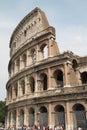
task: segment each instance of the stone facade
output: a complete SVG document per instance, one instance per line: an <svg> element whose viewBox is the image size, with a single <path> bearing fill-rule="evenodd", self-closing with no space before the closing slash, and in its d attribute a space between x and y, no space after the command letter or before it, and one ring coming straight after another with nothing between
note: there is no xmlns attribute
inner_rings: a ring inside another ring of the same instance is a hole
<svg viewBox="0 0 87 130"><path fill-rule="evenodd" d="M14 125L18 128L24 125L32 127L34 124L42 126L45 125L49 126L49 128L55 128L53 126L64 125L65 129L70 130L75 130L80 125L85 128L87 127L87 57L82 57L75 55L71 52L65 52L61 54L57 45L56 40L55 28L49 25L48 21L43 11L38 8L36 8L28 14L18 25L15 29L11 37L10 44L10 59L8 67L9 79L6 86L7 91L6 110L6 128Z"/></svg>

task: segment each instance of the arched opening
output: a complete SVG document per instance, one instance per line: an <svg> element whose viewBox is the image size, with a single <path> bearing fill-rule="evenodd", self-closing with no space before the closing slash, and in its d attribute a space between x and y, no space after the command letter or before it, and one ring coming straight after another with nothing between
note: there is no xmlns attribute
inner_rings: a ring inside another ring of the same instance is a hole
<svg viewBox="0 0 87 130"><path fill-rule="evenodd" d="M47 90L47 76L44 72L42 75L41 73L40 79L41 77L42 86L43 90Z"/></svg>
<svg viewBox="0 0 87 130"><path fill-rule="evenodd" d="M24 110L20 110L20 121L19 119L20 123L20 126L23 126L24 124Z"/></svg>
<svg viewBox="0 0 87 130"><path fill-rule="evenodd" d="M44 55L44 59L48 58L48 49L47 45L46 45L43 50Z"/></svg>
<svg viewBox="0 0 87 130"><path fill-rule="evenodd" d="M13 99L12 98L12 86L10 86L9 89L9 100Z"/></svg>
<svg viewBox="0 0 87 130"><path fill-rule="evenodd" d="M27 63L27 58L26 54L23 54L22 59L23 57L23 67L26 67Z"/></svg>
<svg viewBox="0 0 87 130"><path fill-rule="evenodd" d="M63 87L63 72L60 70L58 70L54 72L54 75L56 82L57 87Z"/></svg>
<svg viewBox="0 0 87 130"><path fill-rule="evenodd" d="M87 84L87 72L83 72L82 74L81 72L81 76L82 84Z"/></svg>
<svg viewBox="0 0 87 130"><path fill-rule="evenodd" d="M35 122L35 112L33 108L30 108L29 113L29 125L30 127L34 126Z"/></svg>
<svg viewBox="0 0 87 130"><path fill-rule="evenodd" d="M11 111L9 114L9 126L11 126Z"/></svg>
<svg viewBox="0 0 87 130"><path fill-rule="evenodd" d="M74 127L77 128L80 126L84 129L87 128L86 114L86 112L84 106L81 104L76 104L73 106L74 116L73 114L74 120Z"/></svg>
<svg viewBox="0 0 87 130"><path fill-rule="evenodd" d="M11 125L14 125L16 129L16 109L13 113L13 124Z"/></svg>
<svg viewBox="0 0 87 130"><path fill-rule="evenodd" d="M27 30L24 30L24 36L26 37L27 34Z"/></svg>
<svg viewBox="0 0 87 130"><path fill-rule="evenodd" d="M74 59L73 58L72 65L72 66L75 71L78 66L78 64L76 60Z"/></svg>
<svg viewBox="0 0 87 130"><path fill-rule="evenodd" d="M25 93L25 81L23 79L21 82L21 90L23 96Z"/></svg>
<svg viewBox="0 0 87 130"><path fill-rule="evenodd" d="M39 118L39 125L42 126L48 126L48 115L47 108L43 106L42 106L39 111L39 116L38 114Z"/></svg>
<svg viewBox="0 0 87 130"><path fill-rule="evenodd" d="M41 53L42 57L41 55L42 59L44 59L48 58L48 48L46 44L43 44L40 49L41 49Z"/></svg>
<svg viewBox="0 0 87 130"><path fill-rule="evenodd" d="M32 50L31 51L32 63L35 63L36 61L36 50L34 49Z"/></svg>
<svg viewBox="0 0 87 130"><path fill-rule="evenodd" d="M65 128L65 111L63 106L62 105L58 105L54 108L55 114L55 124L56 126L63 125Z"/></svg>
<svg viewBox="0 0 87 130"><path fill-rule="evenodd" d="M34 93L35 89L35 81L33 77L30 77L29 84L30 82L30 87L31 93Z"/></svg>
<svg viewBox="0 0 87 130"><path fill-rule="evenodd" d="M20 69L20 60L18 58L16 62L17 71L21 70Z"/></svg>
<svg viewBox="0 0 87 130"><path fill-rule="evenodd" d="M17 82L14 86L14 90L15 96L16 98L18 94L18 85Z"/></svg>

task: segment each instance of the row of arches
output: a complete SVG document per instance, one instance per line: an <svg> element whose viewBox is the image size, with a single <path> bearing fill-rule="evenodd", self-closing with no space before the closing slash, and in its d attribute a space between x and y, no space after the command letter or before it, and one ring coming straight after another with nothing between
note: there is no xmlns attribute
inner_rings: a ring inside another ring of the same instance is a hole
<svg viewBox="0 0 87 130"><path fill-rule="evenodd" d="M37 49L38 47L36 47L30 50L31 51L28 50L24 53L18 57L18 58L13 61L12 60L9 64L9 69L8 67L9 71L9 76L11 77L15 74L19 72L21 70L26 68L26 67L35 63L38 61L48 58L48 47L46 46L49 46L45 43L43 43L40 47L41 48Z"/></svg>
<svg viewBox="0 0 87 130"><path fill-rule="evenodd" d="M8 88L8 100L10 100L18 97L20 93L20 96L22 96L26 94L33 94L34 92L38 92L38 91L42 92L43 90L43 92L49 89L49 84L48 75L46 73L42 73L42 75L41 73L38 79L34 78L37 76L32 76L27 79L27 80L26 82L25 78L20 80L20 81L17 82L17 80L15 84L14 82L12 86L11 84ZM53 74L53 76L51 80L53 81L51 82L55 82L54 83L52 87L55 88L63 88L64 86L64 72L61 70L55 70ZM87 82L87 72L83 72L81 75L82 80L82 84L86 84Z"/></svg>
<svg viewBox="0 0 87 130"><path fill-rule="evenodd" d="M36 125L40 125L41 127L44 126L49 126L49 115L48 108L44 106L40 107L40 108L36 114L36 110L32 107L31 106L28 110L27 120L26 124L25 124L25 114L26 114L24 110L25 109L20 109L19 114L19 120L18 124L19 126L23 126L24 124L26 125L27 124L28 126L33 127L36 123ZM71 112L69 113L71 117L69 118L72 118L73 124L72 122L73 126L73 129L75 129L79 127L80 126L82 126L82 128L86 128L87 126L86 112L85 107L81 104L78 103L78 104L73 105L72 110L72 115ZM56 105L54 108L54 112L51 113L51 118L55 119L54 120L54 126L58 126L63 124L66 129L67 119L68 117L66 117L67 115L66 116L66 111L63 105ZM13 112L11 117L11 112L9 115L9 125L12 125L17 126L17 115L16 110L14 111ZM12 120L14 121L12 122L13 124L11 124L11 120ZM10 118L12 117L12 119Z"/></svg>
<svg viewBox="0 0 87 130"><path fill-rule="evenodd" d="M17 82L17 81L8 87L8 100L10 100L18 97L20 93L20 96L22 96L26 94L33 94L34 92L38 92L38 91L42 92L43 90L43 92L49 89L49 85L48 76L46 73L41 73L38 78L38 80L36 76L30 76L29 78L27 77L24 78ZM54 87L54 88L58 88L63 87L63 74L62 70L56 70L55 72L54 70L53 77L55 82Z"/></svg>

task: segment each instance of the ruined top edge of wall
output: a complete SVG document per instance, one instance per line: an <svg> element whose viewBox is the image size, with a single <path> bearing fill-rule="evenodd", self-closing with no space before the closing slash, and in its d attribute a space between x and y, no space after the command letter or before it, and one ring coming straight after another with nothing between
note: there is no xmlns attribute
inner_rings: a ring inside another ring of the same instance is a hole
<svg viewBox="0 0 87 130"><path fill-rule="evenodd" d="M33 10L23 18L14 30L11 37L10 42L10 46L11 46L13 39L17 36L18 32L19 32L19 33L23 33L23 32L25 29L26 28L30 26L32 26L33 23L38 19L42 22L38 22L36 26L36 29L35 34L37 30L37 33L49 27L50 26L48 21L46 17L44 12L40 9L37 7ZM20 30L20 31L22 32L20 32L18 31Z"/></svg>

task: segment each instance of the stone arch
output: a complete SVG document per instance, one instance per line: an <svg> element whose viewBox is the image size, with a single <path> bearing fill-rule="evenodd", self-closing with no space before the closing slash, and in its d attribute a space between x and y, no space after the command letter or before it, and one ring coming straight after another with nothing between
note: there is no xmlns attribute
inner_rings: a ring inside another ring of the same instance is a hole
<svg viewBox="0 0 87 130"><path fill-rule="evenodd" d="M65 110L63 106L61 105L56 105L54 109L55 113L55 125L59 125L57 126L62 125L65 127Z"/></svg>
<svg viewBox="0 0 87 130"><path fill-rule="evenodd" d="M59 89L59 87L63 87L63 81L64 83L63 78L63 71L59 69L53 72L55 73L53 73L56 83L56 85Z"/></svg>
<svg viewBox="0 0 87 130"><path fill-rule="evenodd" d="M24 35L26 38L27 34L27 29L25 29L24 31Z"/></svg>
<svg viewBox="0 0 87 130"><path fill-rule="evenodd" d="M43 43L40 48L41 52L41 56L43 60L44 59L48 58L48 47L46 43Z"/></svg>
<svg viewBox="0 0 87 130"><path fill-rule="evenodd" d="M35 92L35 80L32 76L29 78L30 88L30 92L33 93Z"/></svg>
<svg viewBox="0 0 87 130"><path fill-rule="evenodd" d="M45 106L41 106L39 110L39 116L38 114L39 118L39 125L42 126L48 126L48 111L46 107Z"/></svg>
<svg viewBox="0 0 87 130"><path fill-rule="evenodd" d="M87 72L85 71L81 73L81 78L82 84L87 84Z"/></svg>
<svg viewBox="0 0 87 130"><path fill-rule="evenodd" d="M34 126L35 122L35 110L31 107L29 110L29 125L30 127Z"/></svg>
<svg viewBox="0 0 87 130"><path fill-rule="evenodd" d="M23 67L26 67L27 63L27 57L25 52L22 56L23 63Z"/></svg>
<svg viewBox="0 0 87 130"><path fill-rule="evenodd" d="M9 126L11 126L11 112L9 112Z"/></svg>
<svg viewBox="0 0 87 130"><path fill-rule="evenodd" d="M47 90L48 85L47 87L48 80L47 79L47 74L43 73L40 75L41 85L41 86L43 90Z"/></svg>
<svg viewBox="0 0 87 130"><path fill-rule="evenodd" d="M22 108L20 111L20 118L19 123L20 121L20 126L23 126L24 124L24 110Z"/></svg>
<svg viewBox="0 0 87 130"><path fill-rule="evenodd" d="M15 83L14 88L15 97L19 96L18 95L18 85L19 84Z"/></svg>
<svg viewBox="0 0 87 130"><path fill-rule="evenodd" d="M36 61L36 51L33 47L33 49L31 49L31 55L32 63L35 63Z"/></svg>
<svg viewBox="0 0 87 130"><path fill-rule="evenodd" d="M86 114L85 108L82 104L78 103L76 104L72 107L73 111L74 125L75 128L78 128L80 126L85 129L86 128L87 128Z"/></svg>
<svg viewBox="0 0 87 130"><path fill-rule="evenodd" d="M72 66L75 71L78 66L78 63L76 59L73 59L72 62Z"/></svg>
<svg viewBox="0 0 87 130"><path fill-rule="evenodd" d="M16 110L14 110L13 113L13 124L11 125L14 125L16 129Z"/></svg>
<svg viewBox="0 0 87 130"><path fill-rule="evenodd" d="M16 61L17 72L18 71L20 70L20 60L19 57Z"/></svg>
<svg viewBox="0 0 87 130"><path fill-rule="evenodd" d="M23 80L22 79L20 83L21 87L21 94L24 95L25 93L25 81Z"/></svg>

